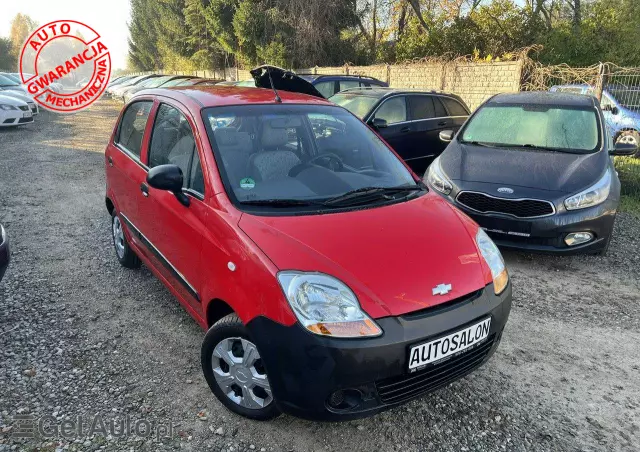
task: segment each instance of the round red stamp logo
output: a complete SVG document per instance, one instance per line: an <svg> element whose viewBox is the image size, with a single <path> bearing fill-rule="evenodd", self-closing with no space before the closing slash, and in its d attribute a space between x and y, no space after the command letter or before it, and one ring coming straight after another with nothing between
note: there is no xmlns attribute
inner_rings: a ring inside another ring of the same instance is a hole
<svg viewBox="0 0 640 452"><path fill-rule="evenodd" d="M28 91L43 108L59 112L74 112L87 107L101 96L106 88L111 72L111 61L108 48L102 41L100 36L94 29L83 23L72 20L59 20L42 25L31 34L23 46L20 59L20 71L23 83L27 86Z"/></svg>

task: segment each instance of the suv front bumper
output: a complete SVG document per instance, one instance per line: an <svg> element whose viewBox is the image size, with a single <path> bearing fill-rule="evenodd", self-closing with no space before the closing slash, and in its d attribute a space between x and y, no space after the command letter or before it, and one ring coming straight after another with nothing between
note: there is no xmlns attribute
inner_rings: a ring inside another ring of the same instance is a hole
<svg viewBox="0 0 640 452"><path fill-rule="evenodd" d="M254 318L247 326L264 362L275 401L281 410L292 415L313 420L340 421L366 417L435 390L466 375L484 363L498 347L511 307L511 284L497 297L491 284L473 294L443 305L401 316L375 319L384 332L382 336L374 338L341 339L318 336L307 331L297 323L292 326L284 326L264 317ZM409 348L458 330L491 316L490 332L487 339L473 347L414 373L408 373Z"/></svg>

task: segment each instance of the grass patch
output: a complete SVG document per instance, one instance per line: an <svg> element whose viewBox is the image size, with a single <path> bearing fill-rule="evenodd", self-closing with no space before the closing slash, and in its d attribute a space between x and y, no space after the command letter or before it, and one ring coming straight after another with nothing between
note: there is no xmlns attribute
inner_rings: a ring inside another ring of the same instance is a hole
<svg viewBox="0 0 640 452"><path fill-rule="evenodd" d="M621 205L624 210L640 213L640 158L630 157L615 157L615 166L621 182Z"/></svg>
<svg viewBox="0 0 640 452"><path fill-rule="evenodd" d="M636 197L632 197L627 195L622 195L620 203L620 210L626 212L631 213L640 218L640 199Z"/></svg>

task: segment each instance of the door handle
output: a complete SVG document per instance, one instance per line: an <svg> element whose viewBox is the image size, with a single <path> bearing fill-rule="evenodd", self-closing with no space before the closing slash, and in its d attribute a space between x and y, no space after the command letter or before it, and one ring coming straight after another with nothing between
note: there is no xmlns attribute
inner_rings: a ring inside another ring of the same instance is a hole
<svg viewBox="0 0 640 452"><path fill-rule="evenodd" d="M406 127L402 127L400 130L401 133L406 133L410 132L410 127L408 126L404 126Z"/></svg>
<svg viewBox="0 0 640 452"><path fill-rule="evenodd" d="M442 121L437 124L439 126L443 126L447 125L447 121Z"/></svg>
<svg viewBox="0 0 640 452"><path fill-rule="evenodd" d="M109 156L108 159L109 166L113 167L114 163L113 165L113 160L111 156Z"/></svg>
<svg viewBox="0 0 640 452"><path fill-rule="evenodd" d="M140 186L140 189L144 197L148 197L149 195L149 188L147 184L143 182Z"/></svg>

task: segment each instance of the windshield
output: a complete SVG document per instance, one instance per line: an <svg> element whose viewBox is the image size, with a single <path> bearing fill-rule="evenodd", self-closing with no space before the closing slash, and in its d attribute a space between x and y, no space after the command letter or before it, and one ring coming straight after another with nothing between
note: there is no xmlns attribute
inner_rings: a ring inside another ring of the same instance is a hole
<svg viewBox="0 0 640 452"><path fill-rule="evenodd" d="M332 102L347 109L354 114L362 119L365 116L369 113L378 100L377 97L351 93L339 93L328 99Z"/></svg>
<svg viewBox="0 0 640 452"><path fill-rule="evenodd" d="M623 107L632 110L636 111L640 111L640 89L636 87L629 89L611 89L607 92Z"/></svg>
<svg viewBox="0 0 640 452"><path fill-rule="evenodd" d="M203 111L203 117L227 191L231 197L241 203L265 200L284 200L293 201L326 200L364 187L418 187L409 171L375 134L350 113L338 107L302 105L247 105L241 106L208 108Z"/></svg>
<svg viewBox="0 0 640 452"><path fill-rule="evenodd" d="M7 87L20 86L20 85L9 78L1 74L0 75L0 87Z"/></svg>
<svg viewBox="0 0 640 452"><path fill-rule="evenodd" d="M153 88L158 87L164 83L171 79L172 76L159 76L161 77L156 77L144 82L140 85L148 88Z"/></svg>
<svg viewBox="0 0 640 452"><path fill-rule="evenodd" d="M0 74L1 75L18 84L21 84L21 80L13 74L3 73L4 74Z"/></svg>
<svg viewBox="0 0 640 452"><path fill-rule="evenodd" d="M587 153L599 149L600 133L596 112L592 107L584 109L561 106L529 105L489 104L476 112L464 129L462 135L461 142L473 142L500 147L524 147L541 148L559 151Z"/></svg>
<svg viewBox="0 0 640 452"><path fill-rule="evenodd" d="M181 85L185 80L184 78L175 78L177 79L170 80L163 84L162 87L168 87Z"/></svg>

